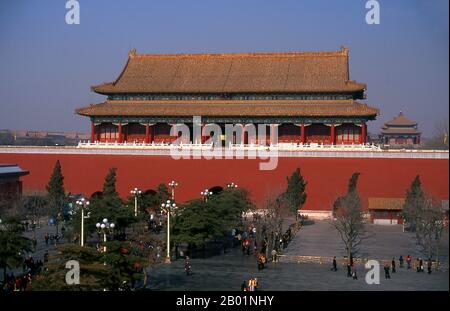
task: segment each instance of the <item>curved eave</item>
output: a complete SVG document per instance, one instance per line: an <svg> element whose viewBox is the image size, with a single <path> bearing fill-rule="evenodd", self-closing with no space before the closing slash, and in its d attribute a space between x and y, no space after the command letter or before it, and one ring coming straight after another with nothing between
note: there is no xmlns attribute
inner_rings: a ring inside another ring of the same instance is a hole
<svg viewBox="0 0 450 311"><path fill-rule="evenodd" d="M270 101L257 100L253 101L229 101L224 100L220 101L113 101L97 104L93 104L87 107L75 109L77 114L90 117L99 116L125 116L129 117L146 116L167 116L176 117L197 115L208 116L233 116L240 117L247 116L302 117L306 116L311 117L363 117L369 119L375 119L379 113L379 109L371 107L366 104L346 100L330 102L331 101L290 101L286 100Z"/></svg>
<svg viewBox="0 0 450 311"><path fill-rule="evenodd" d="M318 89L272 89L258 90L246 89L237 91L225 90L222 91L210 89L190 89L175 91L164 89L152 91L141 89L130 89L124 90L116 87L114 83L112 82L90 87L92 91L102 95L123 94L162 94L160 93L169 94L169 93L176 94L220 94L227 93L231 94L236 93L251 93L255 94L262 93L277 93L275 94L285 93L345 93L364 92L366 88L366 84L357 83L341 88L332 89L328 88L324 89L316 88Z"/></svg>

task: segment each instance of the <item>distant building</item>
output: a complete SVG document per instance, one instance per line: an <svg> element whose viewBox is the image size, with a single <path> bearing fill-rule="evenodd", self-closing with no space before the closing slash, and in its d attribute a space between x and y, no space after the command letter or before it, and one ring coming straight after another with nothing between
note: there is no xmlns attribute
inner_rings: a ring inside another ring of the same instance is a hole
<svg viewBox="0 0 450 311"><path fill-rule="evenodd" d="M391 120L385 123L382 129L380 137L380 142L383 144L393 146L398 146L405 145L414 146L420 145L421 132L418 129L417 122L411 120L404 116L401 111L398 116Z"/></svg>
<svg viewBox="0 0 450 311"><path fill-rule="evenodd" d="M0 164L0 210L5 209L3 208L8 207L18 199L19 199L22 193L22 183L19 178L29 174L29 172L21 169L18 165L14 164Z"/></svg>
<svg viewBox="0 0 450 311"><path fill-rule="evenodd" d="M370 219L373 224L386 225L391 225L402 224L403 220L402 211L405 200L404 198L368 198L368 208L370 216Z"/></svg>

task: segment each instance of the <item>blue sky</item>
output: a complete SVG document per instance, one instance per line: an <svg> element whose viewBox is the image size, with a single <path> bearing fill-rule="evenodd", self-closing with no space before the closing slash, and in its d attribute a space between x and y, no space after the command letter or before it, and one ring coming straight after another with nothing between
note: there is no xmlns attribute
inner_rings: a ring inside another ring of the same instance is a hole
<svg viewBox="0 0 450 311"><path fill-rule="evenodd" d="M367 103L382 110L378 120L369 124L369 131L377 132L382 123L396 115L401 109L408 116L417 121L426 136L432 135L437 122L448 118L449 106L449 33L448 0L379 0L381 7L381 25L369 25L365 23L365 0L298 0L294 1L236 0L147 1L139 0L79 0L81 11L81 25L66 25L65 20L65 0L2 0L0 6L0 128L75 131L89 131L88 119L73 114L75 108L102 101L104 97L91 92L89 86L116 79L126 61L128 50L135 47L139 53L251 52L256 51L304 51L339 50L341 45L349 46L351 79L367 83Z"/></svg>

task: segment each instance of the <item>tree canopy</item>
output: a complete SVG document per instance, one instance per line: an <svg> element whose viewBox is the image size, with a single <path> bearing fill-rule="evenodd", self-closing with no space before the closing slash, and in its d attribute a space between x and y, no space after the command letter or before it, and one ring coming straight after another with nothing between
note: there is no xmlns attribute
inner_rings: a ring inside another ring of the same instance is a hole
<svg viewBox="0 0 450 311"><path fill-rule="evenodd" d="M117 290L125 285L130 285L142 278L142 271L141 258L135 255L135 250L129 242L110 241L106 243L107 249L106 253L100 252L94 248L86 246L82 247L77 245L65 245L58 247L58 254L45 264L45 271L38 275L33 281L33 290L63 290L67 291L92 290ZM65 280L65 276L68 271L65 265L68 260L75 260L79 262L80 266L80 284L66 284Z"/></svg>
<svg viewBox="0 0 450 311"><path fill-rule="evenodd" d="M207 241L214 238L223 236L230 232L231 229L241 227L242 213L252 207L252 204L245 189L226 189L219 193L210 196L207 202L201 199L193 200L184 204L177 210L173 225L173 241L176 243L188 243L197 246L201 246Z"/></svg>
<svg viewBox="0 0 450 311"><path fill-rule="evenodd" d="M29 239L23 236L24 228L19 219L15 217L11 217L6 219L2 219L2 223L0 227L0 268L2 268L4 272L4 283L6 280L6 268L14 268L20 265L24 260L25 253L32 251L32 241Z"/></svg>
<svg viewBox="0 0 450 311"><path fill-rule="evenodd" d="M85 214L89 213L89 217L85 219L85 231L91 233L96 232L96 223L101 222L102 219L106 218L115 224L117 232L124 232L127 226L136 221L134 214L134 208L131 206L125 207L116 190L116 168L111 168L105 178L102 195L97 195L91 198L89 207ZM71 222L75 232L79 232L81 219L81 210L78 210Z"/></svg>

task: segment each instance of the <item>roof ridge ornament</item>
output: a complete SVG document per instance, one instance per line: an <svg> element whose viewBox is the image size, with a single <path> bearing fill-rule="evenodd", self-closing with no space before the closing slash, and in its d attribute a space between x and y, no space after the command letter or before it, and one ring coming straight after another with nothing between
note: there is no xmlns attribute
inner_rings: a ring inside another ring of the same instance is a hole
<svg viewBox="0 0 450 311"><path fill-rule="evenodd" d="M343 45L342 44L340 52L345 55L348 55L349 53L349 48L347 46Z"/></svg>
<svg viewBox="0 0 450 311"><path fill-rule="evenodd" d="M135 48L131 48L128 54L130 56L128 57L133 57L137 55L137 52Z"/></svg>

